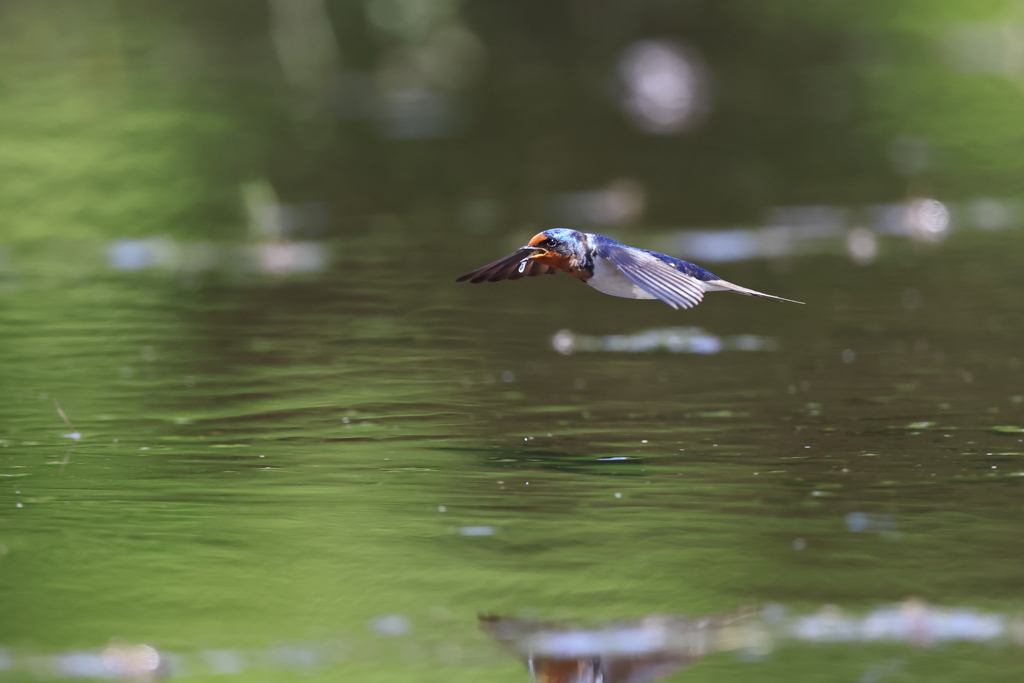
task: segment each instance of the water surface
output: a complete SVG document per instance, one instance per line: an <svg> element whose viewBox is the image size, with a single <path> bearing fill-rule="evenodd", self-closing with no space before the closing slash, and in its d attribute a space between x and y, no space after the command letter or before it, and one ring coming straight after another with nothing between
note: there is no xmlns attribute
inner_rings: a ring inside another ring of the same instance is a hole
<svg viewBox="0 0 1024 683"><path fill-rule="evenodd" d="M340 2L0 2L0 680L212 680L525 681L532 656L537 680L616 670L641 649L644 663L686 665L675 681L1018 681L1024 679L1023 325L1020 20L1012 6L934 0L926 11L908 2L814 8L795 3ZM575 226L692 260L737 284L808 303L800 306L717 293L693 311L604 296L565 276L483 285L455 284L454 278L506 254L543 228Z"/></svg>
<svg viewBox="0 0 1024 683"><path fill-rule="evenodd" d="M758 262L719 267L719 275L766 291L808 300L804 307L717 293L693 311L676 312L659 303L608 298L566 277L468 287L452 280L490 255L469 253L464 263L417 243L401 244L373 265L351 262L306 282L270 279L247 286L186 286L159 274L62 275L26 269L19 284L3 290L2 403L0 638L11 658L102 647L115 638L181 656L175 676L235 675L239 680L289 680L294 668L256 655L287 643L324 653L304 666L315 676L391 680L523 680L523 668L478 630L478 614L597 622L656 614L700 616L780 604L791 613L810 613L829 603L855 613L907 598L1010 615L1021 610L1021 493L1024 411L1019 340L1024 322L1014 300L1020 274L994 288L985 273L1014 273L1006 248L968 233L952 249L892 245L892 256L866 269L829 256L798 261L780 273ZM678 678L855 680L898 659L894 677L1012 680L1024 665L1017 648L962 644L939 651L892 645L849 649L788 644L756 665L719 652ZM562 330L597 338L682 325L722 338L749 333L773 341L769 349L712 353L556 351L551 340ZM366 241L333 245L339 251L373 246Z"/></svg>

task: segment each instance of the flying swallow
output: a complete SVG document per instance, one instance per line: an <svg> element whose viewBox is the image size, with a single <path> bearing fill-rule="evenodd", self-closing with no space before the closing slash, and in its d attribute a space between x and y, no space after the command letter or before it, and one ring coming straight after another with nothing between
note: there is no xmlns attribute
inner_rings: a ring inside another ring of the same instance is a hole
<svg viewBox="0 0 1024 683"><path fill-rule="evenodd" d="M793 303L804 303L767 294L733 284L718 277L696 265L661 253L627 246L602 235L558 228L541 232L514 253L460 277L457 282L468 281L472 283L490 282L566 272L601 292L618 297L638 299L658 299L675 309L688 309L700 304L705 292L724 291Z"/></svg>

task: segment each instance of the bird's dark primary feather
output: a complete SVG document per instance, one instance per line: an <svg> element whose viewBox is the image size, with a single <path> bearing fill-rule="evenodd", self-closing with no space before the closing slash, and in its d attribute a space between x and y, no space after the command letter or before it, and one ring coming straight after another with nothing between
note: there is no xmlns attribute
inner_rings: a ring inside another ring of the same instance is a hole
<svg viewBox="0 0 1024 683"><path fill-rule="evenodd" d="M608 249L606 253L609 261L638 286L675 309L686 309L693 308L701 302L705 290L698 279L677 269L673 264L662 259L656 254L642 250L622 249Z"/></svg>
<svg viewBox="0 0 1024 683"><path fill-rule="evenodd" d="M458 278L456 282L468 281L472 283L491 282L506 280L517 280L523 278L556 273L555 269L533 260L527 262L522 272L519 271L520 264L524 259L537 252L532 249L521 249L509 255Z"/></svg>

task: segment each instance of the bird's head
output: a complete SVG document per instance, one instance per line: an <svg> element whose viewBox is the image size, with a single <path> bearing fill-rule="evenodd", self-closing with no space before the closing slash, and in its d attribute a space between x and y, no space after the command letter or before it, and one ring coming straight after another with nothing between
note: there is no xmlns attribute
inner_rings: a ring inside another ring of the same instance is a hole
<svg viewBox="0 0 1024 683"><path fill-rule="evenodd" d="M535 256L541 256L548 253L552 253L575 261L581 257L585 249L585 235L579 231L560 228L556 228L541 232L534 236L524 248L537 250Z"/></svg>

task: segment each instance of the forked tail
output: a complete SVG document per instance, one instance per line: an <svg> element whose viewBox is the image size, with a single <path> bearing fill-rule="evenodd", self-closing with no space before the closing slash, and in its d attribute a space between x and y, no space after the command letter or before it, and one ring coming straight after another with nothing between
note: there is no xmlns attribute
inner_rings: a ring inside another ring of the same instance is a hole
<svg viewBox="0 0 1024 683"><path fill-rule="evenodd" d="M788 299L768 294L736 285L732 283L722 280L717 280L706 283L710 285L709 290L729 291L748 296L754 296L784 302L794 303L803 305L805 302Z"/></svg>

